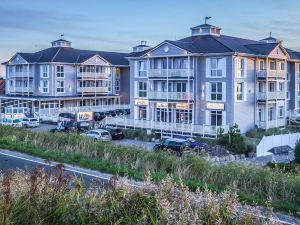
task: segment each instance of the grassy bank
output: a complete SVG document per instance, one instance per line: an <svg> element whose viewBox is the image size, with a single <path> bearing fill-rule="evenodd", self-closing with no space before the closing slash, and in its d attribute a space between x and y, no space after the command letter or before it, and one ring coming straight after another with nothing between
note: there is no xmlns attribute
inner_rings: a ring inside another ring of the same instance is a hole
<svg viewBox="0 0 300 225"><path fill-rule="evenodd" d="M239 204L235 194L231 192L224 192L220 194L216 194L208 191L194 193L188 192L187 188L182 184L176 185L169 179L164 180L158 186L148 181L138 189L132 187L124 180L120 180L114 177L104 189L95 185L91 188L87 188L78 180L67 176L62 173L62 167L58 165L55 173L51 176L40 169L25 172L21 171L13 172L6 175L0 174L0 224L56 224L65 225L87 224L91 225L96 224L146 224L156 225L163 224L221 224L225 225L234 224L238 225L241 224L251 225L258 224L276 224L273 222L269 222L269 218L263 219L259 218L262 212L257 209ZM264 213L270 218L272 214L269 210Z"/></svg>
<svg viewBox="0 0 300 225"><path fill-rule="evenodd" d="M176 180L182 179L191 189L195 190L197 186L204 187L204 184L208 184L211 190L218 192L225 190L232 190L237 191L241 200L249 202L256 202L260 204L271 204L274 208L286 211L290 211L296 214L300 212L300 175L286 174L262 168L253 168L234 164L217 166L213 165L201 158L188 156L181 158L163 153L146 152L130 147L117 146L109 143L93 142L86 138L74 135L39 133L34 133L20 129L16 129L5 127L0 127L0 148L6 148L60 162L73 164L105 172L129 177L140 180L144 179L144 174L151 173L155 182L164 179L168 174Z"/></svg>

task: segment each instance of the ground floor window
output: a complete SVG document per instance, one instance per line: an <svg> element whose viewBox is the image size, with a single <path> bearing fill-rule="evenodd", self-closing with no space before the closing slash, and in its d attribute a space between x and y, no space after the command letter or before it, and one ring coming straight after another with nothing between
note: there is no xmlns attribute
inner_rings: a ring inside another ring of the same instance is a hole
<svg viewBox="0 0 300 225"><path fill-rule="evenodd" d="M147 118L147 106L138 106L138 119L141 120L146 120Z"/></svg>
<svg viewBox="0 0 300 225"><path fill-rule="evenodd" d="M214 126L222 126L222 111L211 111L210 113L211 121L211 125Z"/></svg>
<svg viewBox="0 0 300 225"><path fill-rule="evenodd" d="M155 121L161 122L160 121L164 122L173 123L179 123L192 124L193 118L193 114L192 110L183 110L168 108L156 108L155 111Z"/></svg>
<svg viewBox="0 0 300 225"><path fill-rule="evenodd" d="M271 107L269 108L268 109L268 120L271 121L275 119L274 115L275 117L274 113L275 115L274 110L274 109L275 108Z"/></svg>

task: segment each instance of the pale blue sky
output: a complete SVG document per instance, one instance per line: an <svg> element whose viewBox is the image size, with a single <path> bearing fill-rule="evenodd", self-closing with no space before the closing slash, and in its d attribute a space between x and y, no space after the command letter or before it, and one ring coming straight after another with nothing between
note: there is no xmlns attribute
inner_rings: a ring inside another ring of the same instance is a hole
<svg viewBox="0 0 300 225"><path fill-rule="evenodd" d="M50 46L50 42L58 38L61 33L65 33L65 38L72 41L75 48L113 51L131 51L132 46L139 44L141 40L147 40L150 45L154 46L164 40L168 39L175 40L190 35L190 27L202 24L205 16L212 16L210 23L221 27L223 34L253 39L261 39L267 37L271 31L275 37L283 39L284 46L300 50L300 0L254 0L250 1L234 0L173 0L169 1L155 0L65 0L1 0L0 5L0 62L7 60L16 52L33 52Z"/></svg>

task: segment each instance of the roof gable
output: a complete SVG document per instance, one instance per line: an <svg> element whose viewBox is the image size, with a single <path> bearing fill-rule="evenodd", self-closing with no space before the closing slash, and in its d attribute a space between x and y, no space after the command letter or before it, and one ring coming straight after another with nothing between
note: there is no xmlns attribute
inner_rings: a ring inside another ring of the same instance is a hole
<svg viewBox="0 0 300 225"><path fill-rule="evenodd" d="M8 63L11 64L25 64L30 63L24 58L26 58L26 54L25 56L23 52L23 55L22 53L18 53L16 54L10 59Z"/></svg>
<svg viewBox="0 0 300 225"><path fill-rule="evenodd" d="M268 56L272 58L276 58L285 59L290 58L288 53L287 52L281 45L282 44L278 44L269 54Z"/></svg>
<svg viewBox="0 0 300 225"><path fill-rule="evenodd" d="M179 48L178 43L176 46L176 43L172 41L165 41L154 48L147 54L150 54L152 56L156 56L173 55L184 55L190 53L184 46L180 47Z"/></svg>
<svg viewBox="0 0 300 225"><path fill-rule="evenodd" d="M81 63L89 65L99 65L108 66L109 64L109 62L108 62L104 59L98 55L89 55L86 57L87 56L82 56L82 58L79 58L78 62Z"/></svg>

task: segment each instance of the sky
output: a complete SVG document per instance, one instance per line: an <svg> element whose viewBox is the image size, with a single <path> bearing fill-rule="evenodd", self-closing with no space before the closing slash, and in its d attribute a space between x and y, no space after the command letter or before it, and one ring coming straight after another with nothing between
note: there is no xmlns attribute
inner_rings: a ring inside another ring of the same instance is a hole
<svg viewBox="0 0 300 225"><path fill-rule="evenodd" d="M72 0L0 0L0 63L7 61L17 52L33 52L50 47L50 42L59 38L61 34L65 34L64 38L72 42L73 48L111 51L130 52L133 46L138 45L142 39L147 41L148 45L154 46L165 40L176 40L190 35L189 28L204 23L204 16L211 16L209 23L222 28L222 34L257 40L268 37L270 31L275 38L283 39L283 46L300 51L300 0L294 0L176 0ZM0 76L4 69L0 68Z"/></svg>

